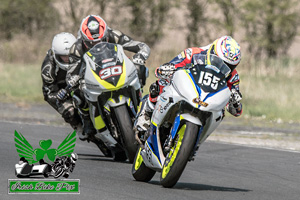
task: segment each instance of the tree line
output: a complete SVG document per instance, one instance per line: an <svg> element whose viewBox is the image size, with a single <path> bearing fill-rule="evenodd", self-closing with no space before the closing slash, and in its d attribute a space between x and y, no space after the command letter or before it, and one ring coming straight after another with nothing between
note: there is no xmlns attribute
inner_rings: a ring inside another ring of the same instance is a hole
<svg viewBox="0 0 300 200"><path fill-rule="evenodd" d="M108 18L110 23L116 26L126 26L133 37L137 37L151 46L158 45L163 36L174 29L181 30L186 30L184 34L188 46L197 46L213 39L213 32L223 32L234 37L237 34L242 32L242 39L247 45L248 51L257 58L264 56L271 57L287 56L287 51L299 33L298 31L300 19L299 4L299 0L287 0L283 1L277 0L167 0L109 0L88 0L84 1L78 0L67 0L62 2L57 0L2 0L0 7L0 32L1 40L11 40L21 34L25 34L32 38L36 38L36 34L43 35L51 32L57 31L59 27L64 27L65 31L77 32L82 18L90 14L98 14L105 19ZM172 27L171 19L177 15L183 16L185 23Z"/></svg>

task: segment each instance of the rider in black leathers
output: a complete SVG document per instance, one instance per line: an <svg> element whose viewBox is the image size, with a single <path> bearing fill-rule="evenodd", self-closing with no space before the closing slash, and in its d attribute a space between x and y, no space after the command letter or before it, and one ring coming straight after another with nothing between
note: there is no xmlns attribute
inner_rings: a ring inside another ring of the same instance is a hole
<svg viewBox="0 0 300 200"><path fill-rule="evenodd" d="M67 86L66 79L66 75L67 71L71 65L69 63L69 53L70 47L75 43L76 39L72 34L63 32L54 36L51 49L49 49L43 62L41 68L41 75L43 84L42 89L44 97L44 100L48 102L55 110L61 114L65 121L65 122L69 123L72 127L78 131L81 127L82 124L77 109L74 108L71 97L67 96L66 98L60 100L60 98L58 95L62 89L63 89Z"/></svg>

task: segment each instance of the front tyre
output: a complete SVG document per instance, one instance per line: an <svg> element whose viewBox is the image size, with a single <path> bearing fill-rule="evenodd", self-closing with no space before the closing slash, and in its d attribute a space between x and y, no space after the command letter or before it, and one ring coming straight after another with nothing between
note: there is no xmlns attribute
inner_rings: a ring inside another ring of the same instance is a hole
<svg viewBox="0 0 300 200"><path fill-rule="evenodd" d="M178 131L174 140L174 143L170 151L166 157L160 178L160 181L164 188L165 187L170 188L172 187L176 184L180 177L186 165L193 150L195 143L197 139L198 129L199 131L198 126L190 122L185 122Z"/></svg>
<svg viewBox="0 0 300 200"><path fill-rule="evenodd" d="M115 115L117 119L118 124L122 135L123 141L123 145L125 149L130 163L132 163L135 157L135 154L137 150L138 146L135 139L135 134L134 134L132 121L127 109L126 105L120 105L122 106L115 107L114 110Z"/></svg>
<svg viewBox="0 0 300 200"><path fill-rule="evenodd" d="M143 159L140 153L142 149L141 147L140 147L137 152L135 158L133 162L132 169L132 174L135 179L135 180L139 181L146 182L150 181L153 177L155 174L157 172L147 167L146 166L143 161Z"/></svg>

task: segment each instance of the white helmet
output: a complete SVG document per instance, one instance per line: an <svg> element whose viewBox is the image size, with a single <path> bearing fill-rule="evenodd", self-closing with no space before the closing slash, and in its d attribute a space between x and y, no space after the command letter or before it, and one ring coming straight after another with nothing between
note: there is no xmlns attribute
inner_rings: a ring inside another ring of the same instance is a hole
<svg viewBox="0 0 300 200"><path fill-rule="evenodd" d="M76 39L71 33L62 32L54 36L52 43L52 50L54 57L55 63L62 69L67 71L68 70L70 66L69 61L69 51L72 45L75 43Z"/></svg>
<svg viewBox="0 0 300 200"><path fill-rule="evenodd" d="M75 163L77 161L78 157L79 156L75 153L71 153L71 157L70 155L72 161Z"/></svg>

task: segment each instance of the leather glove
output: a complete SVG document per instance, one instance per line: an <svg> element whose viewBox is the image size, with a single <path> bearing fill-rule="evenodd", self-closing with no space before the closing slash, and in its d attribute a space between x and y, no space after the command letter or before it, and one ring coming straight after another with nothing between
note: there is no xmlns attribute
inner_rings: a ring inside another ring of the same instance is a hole
<svg viewBox="0 0 300 200"><path fill-rule="evenodd" d="M68 92L64 89L60 89L58 92L56 98L57 96L57 100L58 99L61 101L65 100L67 98L68 94Z"/></svg>
<svg viewBox="0 0 300 200"><path fill-rule="evenodd" d="M175 65L171 63L166 63L160 66L155 70L155 74L157 78L170 79L172 75L173 75L176 70Z"/></svg>
<svg viewBox="0 0 300 200"><path fill-rule="evenodd" d="M227 111L233 115L233 116L237 116L236 117L241 115L242 113L242 103L241 105L240 100L242 100L242 96L240 92L238 91L240 90L232 89L232 93L229 101L227 105L226 106Z"/></svg>
<svg viewBox="0 0 300 200"><path fill-rule="evenodd" d="M132 62L137 65L145 65L145 59L143 55L138 53L134 55L132 59Z"/></svg>
<svg viewBox="0 0 300 200"><path fill-rule="evenodd" d="M80 79L79 75L73 75L75 76L71 76L67 81L67 85L71 88L73 88L79 84L79 79Z"/></svg>

